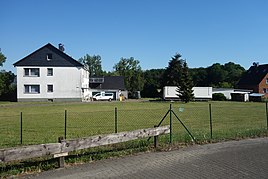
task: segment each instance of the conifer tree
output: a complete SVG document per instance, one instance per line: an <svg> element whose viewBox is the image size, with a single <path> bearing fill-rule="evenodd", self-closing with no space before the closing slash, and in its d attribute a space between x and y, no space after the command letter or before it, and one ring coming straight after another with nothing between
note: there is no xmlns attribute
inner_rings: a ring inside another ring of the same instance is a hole
<svg viewBox="0 0 268 179"><path fill-rule="evenodd" d="M181 59L181 55L177 53L174 57L170 60L169 65L166 69L163 76L163 86L175 86L179 87L177 89L178 95L182 101L186 102L186 103L192 100L193 98L193 92L192 87L193 89L193 83L189 73L189 69L187 64L185 60Z"/></svg>
<svg viewBox="0 0 268 179"><path fill-rule="evenodd" d="M190 78L188 66L185 60L183 60L182 67L182 73L181 82L177 92L180 98L183 102L187 103L193 99L193 96L194 98L192 87L193 89L193 83L191 78Z"/></svg>

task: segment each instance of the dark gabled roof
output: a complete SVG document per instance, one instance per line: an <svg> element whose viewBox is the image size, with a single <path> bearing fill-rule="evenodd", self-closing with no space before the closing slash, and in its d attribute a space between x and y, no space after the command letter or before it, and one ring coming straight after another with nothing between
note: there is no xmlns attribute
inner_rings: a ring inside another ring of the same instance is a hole
<svg viewBox="0 0 268 179"><path fill-rule="evenodd" d="M15 63L12 65L17 66L32 66L51 67L83 67L83 65L77 61L49 43L48 44L35 51L34 52ZM47 60L47 54L52 54L52 58L51 60Z"/></svg>
<svg viewBox="0 0 268 179"><path fill-rule="evenodd" d="M114 89L119 90L117 89L121 90L125 90L126 88L125 89L124 77L122 76L105 76L103 77L91 77L94 78L104 78L104 82L102 83L96 84L92 84L91 87L96 89L110 89L110 90Z"/></svg>
<svg viewBox="0 0 268 179"><path fill-rule="evenodd" d="M255 65L250 67L247 71L242 77L238 83L238 86L243 85L258 85L263 79L267 74L268 72L268 64L264 64L266 65Z"/></svg>

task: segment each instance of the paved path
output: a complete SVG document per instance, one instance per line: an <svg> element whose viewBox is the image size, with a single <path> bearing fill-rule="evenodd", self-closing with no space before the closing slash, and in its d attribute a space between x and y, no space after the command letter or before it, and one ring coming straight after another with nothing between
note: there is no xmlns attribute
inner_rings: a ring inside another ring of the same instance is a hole
<svg viewBox="0 0 268 179"><path fill-rule="evenodd" d="M268 178L268 138L258 138L256 139L252 139L204 145L200 146L196 145L178 150L166 152L143 153L137 155L114 159L103 160L91 163L68 168L44 172L36 176L29 178L36 178L43 179L47 178L70 179L79 178L83 179L88 178L125 178L129 179L142 178L169 178L225 178L235 178L233 179L242 178Z"/></svg>

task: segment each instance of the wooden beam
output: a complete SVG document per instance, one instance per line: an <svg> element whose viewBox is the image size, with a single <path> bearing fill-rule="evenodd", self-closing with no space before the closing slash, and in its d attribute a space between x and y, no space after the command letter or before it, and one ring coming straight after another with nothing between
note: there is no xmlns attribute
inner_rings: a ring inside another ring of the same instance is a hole
<svg viewBox="0 0 268 179"><path fill-rule="evenodd" d="M101 135L78 139L68 140L61 140L61 143L55 143L35 145L26 146L14 148L0 149L0 162L7 162L11 161L27 159L37 157L41 157L45 156L50 155L65 153L77 150L100 146L124 142L141 138L157 136L162 134L166 134L170 132L169 126L162 126L162 127L143 129L127 132L123 132L105 135Z"/></svg>
<svg viewBox="0 0 268 179"><path fill-rule="evenodd" d="M69 140L63 140L62 143L64 145L62 153L63 152L68 152L76 150L84 149L93 147L106 145L124 142L141 138L148 137L157 136L162 134L166 134L170 132L169 126L163 126L161 127L144 129L127 132L123 132L106 135L93 136L93 137L79 139Z"/></svg>
<svg viewBox="0 0 268 179"><path fill-rule="evenodd" d="M17 160L27 159L36 157L40 157L48 155L50 155L61 152L61 148L62 144L58 143L50 143L52 144L47 144L33 145L20 147L16 148L0 149L0 161L5 162Z"/></svg>

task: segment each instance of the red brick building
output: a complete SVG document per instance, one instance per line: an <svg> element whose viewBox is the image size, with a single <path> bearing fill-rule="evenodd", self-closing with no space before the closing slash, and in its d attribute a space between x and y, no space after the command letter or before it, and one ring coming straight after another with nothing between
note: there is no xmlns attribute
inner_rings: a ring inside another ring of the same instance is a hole
<svg viewBox="0 0 268 179"><path fill-rule="evenodd" d="M243 89L253 90L254 93L257 93L264 94L264 97L268 98L268 64L260 65L257 64L259 63L253 63L253 66L250 67L237 84L238 88Z"/></svg>

